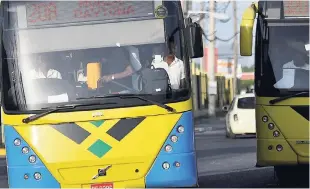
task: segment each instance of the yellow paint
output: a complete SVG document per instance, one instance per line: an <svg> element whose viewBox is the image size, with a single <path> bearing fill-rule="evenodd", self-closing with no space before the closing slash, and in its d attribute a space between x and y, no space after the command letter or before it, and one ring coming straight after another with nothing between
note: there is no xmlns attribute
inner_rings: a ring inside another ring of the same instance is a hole
<svg viewBox="0 0 310 189"><path fill-rule="evenodd" d="M271 166L284 164L291 165L297 164L297 156L286 141L287 140L269 139L262 139L258 138L257 143L257 164L261 166ZM282 145L283 147L283 151L279 152L275 149L278 144ZM268 150L268 146L272 145L273 149L272 150Z"/></svg>
<svg viewBox="0 0 310 189"><path fill-rule="evenodd" d="M309 121L293 110L290 106L297 105L309 105L309 98L291 98L270 106L269 101L275 98L271 97L256 97L256 114L257 144L257 164L263 166L271 166L284 164L291 165L295 165L299 163L309 163L309 144L296 144L296 141L300 140L305 141L309 141ZM284 149L280 152L276 151L276 146L280 144ZM261 118L266 115L269 118L268 122L264 123ZM280 131L280 136L276 137L272 136L274 131ZM274 123L274 129L270 130L268 127L268 123ZM273 146L273 150L268 150L268 146Z"/></svg>
<svg viewBox="0 0 310 189"><path fill-rule="evenodd" d="M181 118L182 113L170 113L155 106L144 106L142 111L141 107L126 108L114 110L102 110L104 116L101 118L106 120L99 128L89 123L92 118L92 113L97 111L63 113L59 114L52 114L36 121L37 126L33 123L27 125L19 123L24 116L19 115L5 115L6 124L19 124L14 127L17 131L31 147L50 171L55 178L60 182L63 187L89 187L91 183L114 182L115 187L145 187L144 179L167 137L176 123ZM48 126L48 123L61 123L65 122L74 122L92 134L80 144L75 143L59 132ZM129 117L137 117L146 115L146 119L132 131L122 140L118 141L105 133L122 118ZM101 158L99 158L87 150L91 144L97 140L98 138L110 145L113 148ZM98 169L108 165L112 165L109 171L109 176L92 181L92 177L97 173ZM181 112L192 109L190 101L171 104L177 111ZM139 168L138 174L134 171ZM12 117L19 118L14 120Z"/></svg>

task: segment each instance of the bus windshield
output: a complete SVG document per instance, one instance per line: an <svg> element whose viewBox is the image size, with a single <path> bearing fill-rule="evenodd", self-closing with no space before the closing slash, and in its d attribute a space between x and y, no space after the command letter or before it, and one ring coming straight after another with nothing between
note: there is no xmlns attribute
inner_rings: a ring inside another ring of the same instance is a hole
<svg viewBox="0 0 310 189"><path fill-rule="evenodd" d="M116 94L123 94L148 95L155 100L164 103L181 100L189 97L188 82L189 75L188 62L184 55L184 41L182 28L183 24L180 2L170 1L38 1L2 2L3 25L2 48L2 59L4 77L8 101L13 103L8 105L11 109L38 110L55 105L75 102L98 101L104 99L92 98L99 95ZM146 72L142 71L151 68L162 68L157 72L153 71ZM133 106L143 102L133 99L129 104ZM125 100L116 99L119 106L124 106Z"/></svg>
<svg viewBox="0 0 310 189"><path fill-rule="evenodd" d="M264 71L264 73L271 79L268 81L275 81L275 83L270 82L273 86L276 89L283 92L288 91L292 92L309 91L309 52L310 48L309 41L309 24L294 24L288 25L283 23L281 24L276 24L269 26L268 57L268 61L265 63L270 62L272 70ZM267 83L263 84L267 86Z"/></svg>

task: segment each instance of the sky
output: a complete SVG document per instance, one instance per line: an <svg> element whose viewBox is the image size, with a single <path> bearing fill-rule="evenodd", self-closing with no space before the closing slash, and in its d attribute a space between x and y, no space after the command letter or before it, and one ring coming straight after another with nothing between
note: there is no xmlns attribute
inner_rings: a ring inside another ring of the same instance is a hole
<svg viewBox="0 0 310 189"><path fill-rule="evenodd" d="M233 19L230 19L229 21L225 23L221 23L220 21L216 21L216 36L223 39L227 39L231 38L234 34L234 23ZM218 41L217 39L216 43L216 47L218 48L219 55L219 59L228 59L233 58L233 39L232 39L228 42ZM257 0L248 1L250 0L244 0L242 1L237 1L237 10L238 26L238 30L240 25L240 24L244 10L251 5L252 2ZM254 64L254 57L241 57L240 55L237 62L243 66L250 66ZM227 7L226 13L229 17L233 18L233 12L232 3L230 3L228 9ZM206 27L208 27L208 19L206 19ZM192 5L194 9L199 7L195 7L195 5ZM199 2L196 1L196 3L199 6ZM238 34L238 40L240 39Z"/></svg>

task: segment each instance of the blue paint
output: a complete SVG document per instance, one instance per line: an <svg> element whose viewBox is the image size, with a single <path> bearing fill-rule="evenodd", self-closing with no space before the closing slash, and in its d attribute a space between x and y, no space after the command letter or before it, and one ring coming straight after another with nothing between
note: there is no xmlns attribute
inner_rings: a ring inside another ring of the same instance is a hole
<svg viewBox="0 0 310 189"><path fill-rule="evenodd" d="M25 166L23 167L9 167L8 170L8 179L9 187L12 188L60 188L60 185L56 180L51 174L45 166L36 167L30 166ZM36 181L33 174L37 172L41 173L41 179ZM30 177L26 180L24 179L24 175L27 173Z"/></svg>
<svg viewBox="0 0 310 189"><path fill-rule="evenodd" d="M8 171L8 183L10 188L60 188L60 184L56 180L50 172L45 166L39 158L33 151L30 147L12 126L4 125L5 142L6 150L7 161ZM29 149L29 154L22 154L22 148L26 145ZM34 174L37 172L41 173L41 180L34 180ZM17 138L21 140L21 146L14 146L14 140ZM32 164L28 159L32 155L36 156L36 162ZM29 175L28 180L24 179L25 174Z"/></svg>
<svg viewBox="0 0 310 189"><path fill-rule="evenodd" d="M153 165L146 177L146 187L185 187L192 187L197 185L198 181L198 175L196 158L194 136L194 132L193 113L190 111L182 114L181 118L180 118L166 140ZM172 147L172 152L165 152L165 146L169 143ZM166 170L162 168L162 164L167 161L170 165L170 168ZM169 137L175 135L178 137L178 141L174 144ZM184 133L178 133L177 129L181 124L184 128ZM174 164L176 161L180 163L181 167L176 167Z"/></svg>
<svg viewBox="0 0 310 189"><path fill-rule="evenodd" d="M168 153L170 154L181 153L186 153L195 152L194 130L193 113L191 111L183 113L181 117L169 135L169 136L166 141L162 147L162 150L160 151L159 156L162 155L166 155L167 153L165 150L165 146L168 144L172 146L172 151ZM178 141L175 143L172 142L170 138L170 137L174 135L178 137ZM181 124L184 128L184 132L180 134L177 130L178 126L180 126Z"/></svg>
<svg viewBox="0 0 310 189"><path fill-rule="evenodd" d="M31 165L38 166L43 166L43 164L30 147L22 138L13 127L9 126L4 126L5 140L6 151L7 159L7 164L9 167L14 166L27 166ZM31 155L35 155L36 157L36 162L32 164L30 163L28 159ZM14 145L14 141L17 137L21 140L21 144L20 146L16 146ZM23 154L22 152L22 148L26 146L30 149L28 154Z"/></svg>

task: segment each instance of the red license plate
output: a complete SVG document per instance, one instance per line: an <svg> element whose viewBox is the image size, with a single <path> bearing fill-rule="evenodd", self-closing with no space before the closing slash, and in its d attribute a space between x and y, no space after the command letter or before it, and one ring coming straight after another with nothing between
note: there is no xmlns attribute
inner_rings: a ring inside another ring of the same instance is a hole
<svg viewBox="0 0 310 189"><path fill-rule="evenodd" d="M93 184L91 185L91 189L113 189L113 183L102 183L98 184Z"/></svg>

